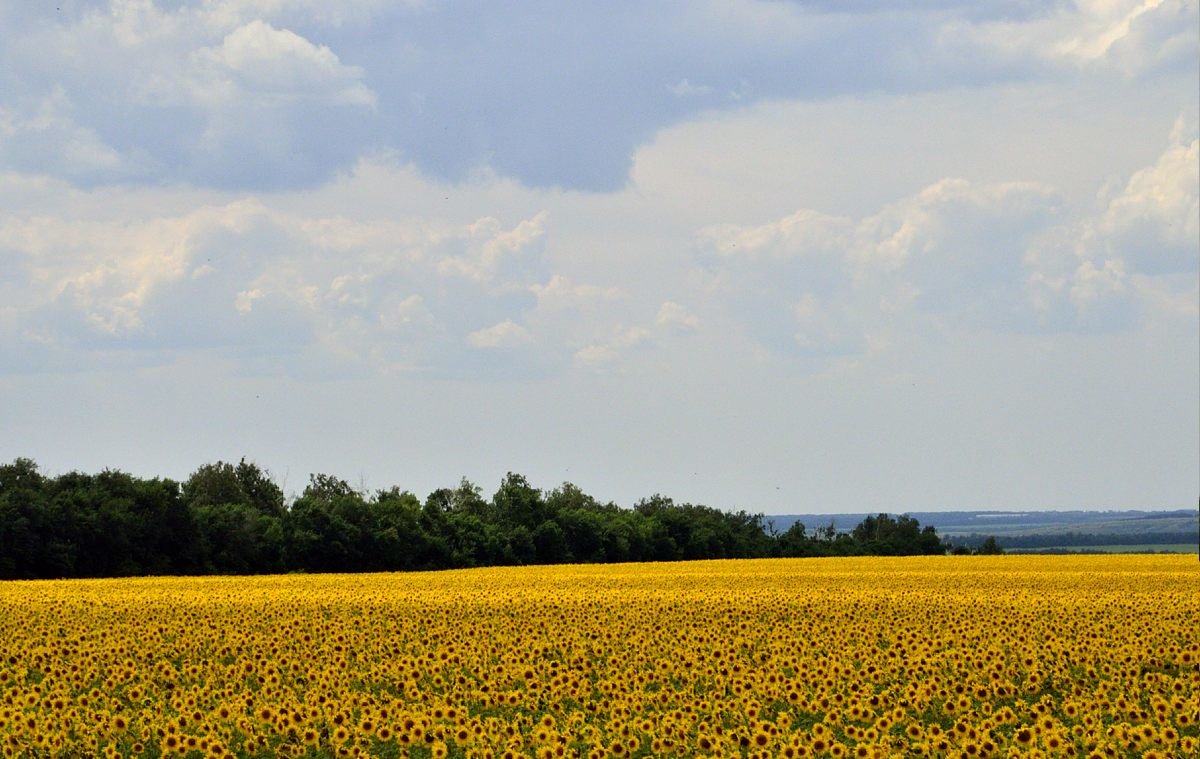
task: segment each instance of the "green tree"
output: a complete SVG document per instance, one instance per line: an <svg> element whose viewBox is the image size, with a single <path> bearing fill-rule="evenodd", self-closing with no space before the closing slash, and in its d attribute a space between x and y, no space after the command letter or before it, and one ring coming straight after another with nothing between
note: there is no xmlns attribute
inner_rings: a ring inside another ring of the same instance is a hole
<svg viewBox="0 0 1200 759"><path fill-rule="evenodd" d="M370 534L364 535L364 527L368 528L367 506L362 497L344 480L325 474L312 474L308 486L292 506L288 520L288 534L291 553L290 561L296 568L318 572L344 572L364 570L370 552L363 549L370 539Z"/></svg>
<svg viewBox="0 0 1200 759"><path fill-rule="evenodd" d="M482 497L482 490L466 478L462 478L457 488L441 488L430 493L425 502L424 509L447 513L456 513L471 514L481 518L488 517L491 510L490 504Z"/></svg>
<svg viewBox="0 0 1200 759"><path fill-rule="evenodd" d="M562 529L568 550L574 561L586 563L598 563L606 560L604 535L607 530L605 515L599 511L587 508L567 509L558 512L558 522Z"/></svg>
<svg viewBox="0 0 1200 759"><path fill-rule="evenodd" d="M217 503L198 506L193 511L204 569L209 572L223 574L245 574L276 573L285 570L285 544L283 526L280 518L263 513L251 505L235 503Z"/></svg>
<svg viewBox="0 0 1200 759"><path fill-rule="evenodd" d="M502 481L499 488L493 497L492 502L498 520L514 527L520 526L528 530L544 521L546 514L545 504L540 491L532 487L523 475L509 472Z"/></svg>
<svg viewBox="0 0 1200 759"><path fill-rule="evenodd" d="M42 546L42 526L46 510L44 494L45 480L31 459L17 458L10 464L0 466L0 578L10 579L36 577Z"/></svg>
<svg viewBox="0 0 1200 759"><path fill-rule="evenodd" d="M283 492L266 471L243 458L235 465L221 461L200 466L182 485L182 498L189 508L220 504L236 504L250 506L265 515L281 518L286 510Z"/></svg>
<svg viewBox="0 0 1200 759"><path fill-rule="evenodd" d="M389 571L418 569L423 567L430 550L428 537L421 525L422 504L413 493L394 487L388 490L377 492L372 504L375 539L372 548L377 557L375 562L380 569Z"/></svg>
<svg viewBox="0 0 1200 759"><path fill-rule="evenodd" d="M537 526L532 535L532 539L535 549L535 557L538 564L554 564L563 563L569 560L571 555L564 530L556 521L548 519Z"/></svg>
<svg viewBox="0 0 1200 759"><path fill-rule="evenodd" d="M917 520L907 515L896 517L881 512L878 516L868 516L850 532L850 536L858 552L870 555L929 555L944 554L946 549L930 525L922 529Z"/></svg>
<svg viewBox="0 0 1200 759"><path fill-rule="evenodd" d="M1004 550L999 544L994 536L988 536L978 548L973 552L977 555L997 555L1004 554Z"/></svg>
<svg viewBox="0 0 1200 759"><path fill-rule="evenodd" d="M786 530L776 537L777 554L783 557L798 557L811 556L817 553L814 539L806 535L806 526L797 520Z"/></svg>
<svg viewBox="0 0 1200 759"><path fill-rule="evenodd" d="M585 493L573 483L565 482L545 495L545 505L550 515L556 515L567 510L595 510L601 508L597 501L591 496Z"/></svg>

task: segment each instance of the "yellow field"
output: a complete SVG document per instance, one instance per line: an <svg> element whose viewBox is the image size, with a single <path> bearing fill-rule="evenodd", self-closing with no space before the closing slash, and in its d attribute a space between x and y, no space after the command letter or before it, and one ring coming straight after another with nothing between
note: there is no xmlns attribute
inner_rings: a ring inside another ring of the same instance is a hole
<svg viewBox="0 0 1200 759"><path fill-rule="evenodd" d="M920 756L1196 756L1200 714L1200 565L1193 556L1004 556L777 560L473 570L427 574L0 583L0 744L7 756L343 756Z"/></svg>

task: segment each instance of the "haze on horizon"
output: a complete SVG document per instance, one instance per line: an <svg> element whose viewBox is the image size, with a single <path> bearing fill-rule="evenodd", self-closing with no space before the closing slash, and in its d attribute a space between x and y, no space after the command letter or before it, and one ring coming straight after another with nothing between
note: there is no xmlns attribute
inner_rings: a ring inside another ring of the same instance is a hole
<svg viewBox="0 0 1200 759"><path fill-rule="evenodd" d="M599 499L626 505L657 492L685 501L770 514L894 511L1195 508L1200 490L1200 20L1196 0L937 0L471 3L431 0L110 0L0 3L0 461L30 456L48 473L109 468L182 479L203 463L248 457L294 493L317 471L374 489L396 485L420 496L468 477L490 495L508 470L547 490L567 480Z"/></svg>

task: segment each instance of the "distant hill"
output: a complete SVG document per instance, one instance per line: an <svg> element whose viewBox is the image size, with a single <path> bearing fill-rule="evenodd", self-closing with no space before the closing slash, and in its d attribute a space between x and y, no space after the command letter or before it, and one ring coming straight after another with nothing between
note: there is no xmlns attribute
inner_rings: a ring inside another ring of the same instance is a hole
<svg viewBox="0 0 1200 759"><path fill-rule="evenodd" d="M1139 550L1164 550L1197 552L1200 548L1200 516L1194 509L1164 511L1114 510L1106 511L976 511L904 512L924 525L932 525L945 540L972 545L992 535L1008 550L1051 550L1092 547L1137 546ZM848 531L873 512L843 514L771 515L763 520L773 529L782 532L799 521L810 530L831 525L839 531Z"/></svg>

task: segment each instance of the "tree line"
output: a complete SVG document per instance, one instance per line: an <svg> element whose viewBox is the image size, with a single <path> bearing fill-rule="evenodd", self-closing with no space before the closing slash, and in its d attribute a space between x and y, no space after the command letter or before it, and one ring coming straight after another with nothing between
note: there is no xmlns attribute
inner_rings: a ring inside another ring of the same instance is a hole
<svg viewBox="0 0 1200 759"><path fill-rule="evenodd" d="M397 487L365 493L328 474L313 474L303 492L290 502L265 470L243 459L236 464L219 461L201 466L182 483L165 478L144 479L114 470L46 476L31 459L20 458L0 466L0 579L304 572L406 571L505 565L818 556L943 554L949 549L931 526L921 527L913 517L882 515L867 518L847 534L829 527L810 532L799 522L778 535L766 527L763 515L674 501L660 494L638 501L631 509L598 501L569 482L546 492L535 488L520 474L508 473L490 498L465 478L456 487L436 489L423 500Z"/></svg>

